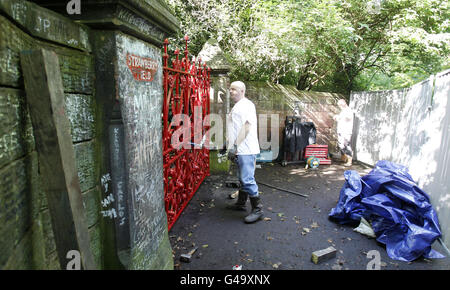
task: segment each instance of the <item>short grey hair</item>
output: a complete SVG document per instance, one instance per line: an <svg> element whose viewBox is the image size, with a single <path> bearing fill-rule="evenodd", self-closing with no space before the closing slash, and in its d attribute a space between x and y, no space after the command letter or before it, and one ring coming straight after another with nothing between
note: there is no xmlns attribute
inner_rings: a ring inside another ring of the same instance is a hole
<svg viewBox="0 0 450 290"><path fill-rule="evenodd" d="M339 99L339 102L338 100L337 105L342 106L347 106L347 103L345 99Z"/></svg>
<svg viewBox="0 0 450 290"><path fill-rule="evenodd" d="M242 89L243 91L244 96L246 91L246 86L244 82L240 81L235 81L233 82L232 82L230 86L233 86L234 85Z"/></svg>

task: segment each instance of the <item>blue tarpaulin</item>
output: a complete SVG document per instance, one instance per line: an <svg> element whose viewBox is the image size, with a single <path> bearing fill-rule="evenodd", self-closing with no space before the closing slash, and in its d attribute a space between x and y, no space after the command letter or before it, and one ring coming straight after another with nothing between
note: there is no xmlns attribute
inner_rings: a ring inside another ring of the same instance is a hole
<svg viewBox="0 0 450 290"><path fill-rule="evenodd" d="M432 243L441 236L441 232L437 215L432 207L428 195L418 187L416 183L409 174L407 167L383 160L377 162L374 169L362 178L356 171L351 170L345 171L344 176L346 181L340 192L340 196L336 207L330 210L329 216L341 224L359 223L362 217L370 222L376 236L377 241L386 245L387 254L393 259L404 261L412 261L422 256L426 258L443 258L446 257L431 248Z"/></svg>

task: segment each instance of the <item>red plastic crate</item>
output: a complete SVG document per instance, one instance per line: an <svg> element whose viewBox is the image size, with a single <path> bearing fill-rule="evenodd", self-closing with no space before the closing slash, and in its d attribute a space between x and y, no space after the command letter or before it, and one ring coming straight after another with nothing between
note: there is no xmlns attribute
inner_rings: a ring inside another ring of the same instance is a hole
<svg viewBox="0 0 450 290"><path fill-rule="evenodd" d="M304 158L306 159L311 156L313 156L319 159L321 165L322 164L327 165L331 164L331 160L327 158L328 156L328 145L323 145L313 144L306 146L306 147L304 151Z"/></svg>

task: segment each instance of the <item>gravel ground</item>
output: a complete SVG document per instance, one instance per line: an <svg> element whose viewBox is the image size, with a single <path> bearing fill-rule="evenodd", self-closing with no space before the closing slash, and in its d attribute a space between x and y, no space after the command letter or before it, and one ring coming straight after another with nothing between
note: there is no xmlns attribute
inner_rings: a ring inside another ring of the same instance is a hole
<svg viewBox="0 0 450 290"><path fill-rule="evenodd" d="M247 213L227 210L225 205L235 202L227 197L237 189L225 186L225 180L230 176L224 175L212 175L205 180L169 233L174 256L175 269L186 270L231 270L234 265L241 265L243 270L365 270L374 257L370 255L374 249L381 255L381 270L450 270L450 258L429 260L422 258L410 263L390 259L383 244L354 231L352 226L342 226L328 219L328 213L336 204L344 181L343 172L349 169L356 170L363 176L372 169L359 164L354 165L350 168L344 166L337 160L331 165L324 165L315 170L305 170L302 164L283 166L278 164L264 163L257 169L255 175L257 180L274 186L308 195L307 198L259 184L259 189L264 208L265 218L254 224L244 224L243 219ZM311 262L311 253L331 246L337 250L335 257L317 264ZM188 252L195 247L199 247L189 263L180 262L180 255ZM445 251L439 243L435 241L433 248L446 256Z"/></svg>

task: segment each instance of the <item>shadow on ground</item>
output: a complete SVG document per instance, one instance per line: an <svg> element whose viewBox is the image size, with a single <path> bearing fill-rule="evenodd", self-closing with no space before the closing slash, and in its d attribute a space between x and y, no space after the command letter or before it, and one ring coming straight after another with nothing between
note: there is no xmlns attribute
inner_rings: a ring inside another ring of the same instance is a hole
<svg viewBox="0 0 450 290"><path fill-rule="evenodd" d="M278 164L261 164L261 168L256 169L256 180L264 183L308 195L307 198L265 186L258 185L264 208L265 219L250 225L242 222L246 213L226 210L226 204L235 202L227 197L237 189L225 186L226 175L212 175L205 180L169 233L174 256L175 269L188 270L231 270L234 265L242 265L242 270L364 270L372 259L366 256L372 250L376 250L381 254L381 270L433 270L450 269L450 258L429 260L422 258L410 263L394 260L387 255L384 245L354 231L352 226L342 226L328 219L328 213L336 204L344 181L343 172L349 168L342 166L339 161L333 164L320 166L318 170L305 170L302 165L290 165L283 167ZM336 257L316 265L310 261L312 252L329 247L333 246L337 251ZM199 248L193 255L190 263L180 262L180 255L188 252L195 247ZM358 171L363 176L372 169L361 165L353 165L350 169ZM447 254L437 241L432 247L444 255Z"/></svg>

